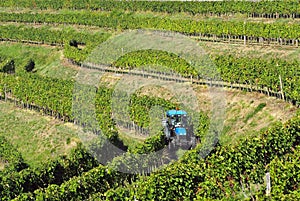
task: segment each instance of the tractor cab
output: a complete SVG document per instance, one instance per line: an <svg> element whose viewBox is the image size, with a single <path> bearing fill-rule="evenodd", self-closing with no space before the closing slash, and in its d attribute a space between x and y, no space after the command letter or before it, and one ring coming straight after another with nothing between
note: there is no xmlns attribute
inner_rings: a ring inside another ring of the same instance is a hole
<svg viewBox="0 0 300 201"><path fill-rule="evenodd" d="M192 124L189 123L190 121L186 111L182 110L168 110L166 113L166 117L167 118L163 119L164 132L168 143L173 143L175 147L176 144L181 145L185 144L193 146L193 142L191 142L193 134L193 129Z"/></svg>
<svg viewBox="0 0 300 201"><path fill-rule="evenodd" d="M166 112L166 115L169 127L174 131L173 134L180 135L186 135L186 130L184 127L186 123L187 115L187 114L185 111L181 110L170 110Z"/></svg>

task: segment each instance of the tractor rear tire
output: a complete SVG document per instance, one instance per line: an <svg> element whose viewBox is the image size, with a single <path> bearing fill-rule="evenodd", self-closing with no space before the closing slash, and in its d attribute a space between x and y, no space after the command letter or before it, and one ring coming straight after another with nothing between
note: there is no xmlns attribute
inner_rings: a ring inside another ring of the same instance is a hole
<svg viewBox="0 0 300 201"><path fill-rule="evenodd" d="M196 139L197 138L193 137L191 139L191 145L190 149L194 149L196 146Z"/></svg>

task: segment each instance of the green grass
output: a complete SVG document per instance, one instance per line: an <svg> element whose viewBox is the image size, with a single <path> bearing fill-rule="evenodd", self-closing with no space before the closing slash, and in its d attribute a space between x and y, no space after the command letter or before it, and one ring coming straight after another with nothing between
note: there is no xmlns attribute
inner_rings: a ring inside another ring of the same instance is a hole
<svg viewBox="0 0 300 201"><path fill-rule="evenodd" d="M75 137L76 129L72 127L68 126L57 120L51 119L49 117L45 117L37 113L31 111L18 109L13 105L9 103L0 102L0 136L5 136L8 141L14 146L15 146L22 155L26 163L33 167L38 166L49 159L53 159L62 154L68 154L72 147L76 146L76 141L77 143L79 138Z"/></svg>
<svg viewBox="0 0 300 201"><path fill-rule="evenodd" d="M142 145L142 144L145 139L139 139L139 138L131 135L130 137L129 135L122 132L119 132L119 137L122 142L127 146L129 150L133 150L137 147Z"/></svg>
<svg viewBox="0 0 300 201"><path fill-rule="evenodd" d="M247 123L249 119L253 118L253 116L254 116L263 109L266 105L266 103L260 103L257 107L246 116L244 120L244 123Z"/></svg>
<svg viewBox="0 0 300 201"><path fill-rule="evenodd" d="M24 67L31 58L34 60L36 73L46 76L54 77L64 79L69 79L76 75L76 70L72 68L63 65L61 59L62 53L62 49L58 47L38 46L15 43L5 42L0 42L0 57L6 57L14 59L16 66L17 71L23 71Z"/></svg>

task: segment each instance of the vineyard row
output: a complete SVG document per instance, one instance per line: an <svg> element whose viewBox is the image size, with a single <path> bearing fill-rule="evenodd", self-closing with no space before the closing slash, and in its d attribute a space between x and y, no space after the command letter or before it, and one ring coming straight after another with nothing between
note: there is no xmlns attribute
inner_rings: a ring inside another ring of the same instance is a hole
<svg viewBox="0 0 300 201"><path fill-rule="evenodd" d="M45 1L41 0L35 0L34 2L23 0L16 0L14 1L11 0L7 1L0 1L0 7L28 8L33 9L54 9L59 10L59 9L82 10L82 9L104 11L111 11L116 10L136 12L137 11L147 11L169 13L188 13L194 15L199 14L212 15L210 14L221 15L230 15L238 13L242 13L252 17L281 18L300 18L300 8L298 0L278 1L271 1L267 0L259 1L237 1L233 0L225 1L186 1L182 2L178 1L173 2L165 1L122 1L100 0L93 0L89 1L81 0L71 0L67 1L59 0L56 1L52 0Z"/></svg>
<svg viewBox="0 0 300 201"><path fill-rule="evenodd" d="M239 36L227 34L222 34L221 36L214 34L197 33L199 34L189 35L190 36L195 39L201 41L216 42L234 44L252 45L265 46L283 46L299 48L299 40L297 39L275 38L269 38L253 36L245 36L247 35ZM11 38L8 37L4 38L3 35L1 39L0 37L0 41L18 42L27 44L44 45L44 44L54 46L64 46L64 44L61 40L60 42L54 41L36 41L29 39L27 40ZM28 25L54 25L54 23L25 23ZM83 44L85 44L84 41Z"/></svg>
<svg viewBox="0 0 300 201"><path fill-rule="evenodd" d="M0 101L2 101L12 103L16 106L23 109L27 109L35 111L44 115L50 116L62 121L65 122L73 123L73 124L84 128L88 128L90 126L83 122L79 121L75 119L73 120L68 116L66 116L55 111L49 108L33 104L26 102L28 103L18 100L17 98L9 97L8 93L3 92L5 93L4 94L0 94ZM145 127L140 126L133 121L126 121L119 119L114 119L117 125L122 127L129 131L134 131L136 135L140 135L145 137L149 137L150 132L148 128L143 128ZM98 135L101 133L101 129L94 129L89 131L93 133L93 134Z"/></svg>
<svg viewBox="0 0 300 201"><path fill-rule="evenodd" d="M209 80L201 79L199 76L193 77L193 74L189 77L183 76L177 73L171 73L151 70L145 69L137 70L139 69L122 69L117 67L101 65L97 64L89 63L85 63L80 66L82 67L100 71L105 72L109 72L122 74L126 74L134 76L138 76L146 78L153 78L161 80L170 81L174 81L180 83L188 82L192 84L202 85L206 86L215 87L225 87L233 89L237 89L250 92L257 92L273 97L284 100L293 104L299 107L300 103L289 98L285 98L283 93L281 90L280 92L272 91L269 87L265 86L260 86L253 84L253 85L237 83L231 83L222 81L212 80L214 79ZM73 62L74 65L78 65L77 64Z"/></svg>
<svg viewBox="0 0 300 201"><path fill-rule="evenodd" d="M219 37L230 35L239 37L243 36L259 38L260 37L272 39L299 40L300 35L299 34L300 24L291 24L279 22L269 23L231 21L219 19L209 20L204 20L174 19L166 17L150 16L142 16L137 14L131 13L115 12L103 13L80 11L82 12L67 12L54 14L46 13L8 13L0 12L0 20L3 22L15 22L48 23L71 24L94 26L124 30L133 29L151 29L172 31L194 36L198 36L200 33L208 35L208 34L215 35Z"/></svg>
<svg viewBox="0 0 300 201"><path fill-rule="evenodd" d="M79 176L83 173L92 169L99 165L95 158L84 148L82 144L78 144L76 148L72 150L68 156L61 156L57 159L48 161L42 164L42 166L34 168L30 167L22 167L24 168L8 172L6 168L5 171L0 178L0 195L2 200L11 200L19 195L23 193L30 192L40 188L44 188L51 184L59 185L75 176Z"/></svg>

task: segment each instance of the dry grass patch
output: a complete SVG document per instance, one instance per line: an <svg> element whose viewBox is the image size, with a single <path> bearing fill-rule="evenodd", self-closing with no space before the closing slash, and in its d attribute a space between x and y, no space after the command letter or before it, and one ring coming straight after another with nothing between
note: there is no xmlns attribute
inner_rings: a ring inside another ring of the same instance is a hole
<svg viewBox="0 0 300 201"><path fill-rule="evenodd" d="M278 99L273 97L269 97L259 93L253 92L245 92L237 90L229 89L224 89L224 98L226 98L226 118L224 123L224 127L223 134L220 140L224 143L232 143L236 142L238 138L252 137L258 135L259 131L266 128L277 121L281 121L284 122L291 118L296 113L296 108L290 104ZM199 103L202 110L209 112L211 107L208 89L204 87L200 86L196 86L195 89L197 92Z"/></svg>

